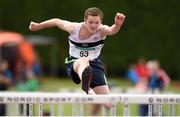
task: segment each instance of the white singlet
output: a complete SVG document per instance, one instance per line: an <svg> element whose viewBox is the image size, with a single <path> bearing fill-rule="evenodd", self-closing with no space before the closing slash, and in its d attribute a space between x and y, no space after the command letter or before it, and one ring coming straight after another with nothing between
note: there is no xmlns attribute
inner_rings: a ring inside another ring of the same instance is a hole
<svg viewBox="0 0 180 117"><path fill-rule="evenodd" d="M103 43L97 44L99 41L103 41L105 39L102 39L100 34L99 31L95 32L91 37L84 40L79 39L79 34L81 27L83 23L79 23L79 24L76 28L74 33L69 35L69 55L74 57L77 58L83 57L87 57L91 59L97 59L101 52L101 50L104 44ZM96 43L95 45L91 43ZM82 46L79 46L80 45Z"/></svg>

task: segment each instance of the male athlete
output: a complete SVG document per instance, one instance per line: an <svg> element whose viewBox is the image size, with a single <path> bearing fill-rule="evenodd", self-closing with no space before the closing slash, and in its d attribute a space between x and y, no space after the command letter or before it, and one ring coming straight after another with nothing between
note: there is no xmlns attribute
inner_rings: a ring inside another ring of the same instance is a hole
<svg viewBox="0 0 180 117"><path fill-rule="evenodd" d="M114 19L114 24L111 26L104 25L102 24L103 18L103 12L99 9L97 7L93 7L87 9L84 14L84 22L71 22L69 21L56 18L51 19L40 23L31 22L29 28L30 30L35 31L53 27L57 27L69 33L68 42L69 40L69 55L70 56L65 59L66 69L68 76L78 85L81 81L82 83L82 90L89 94L93 91L96 94L110 94L109 89L107 84L103 66L101 61L99 58L101 51L102 48L104 44L104 41L107 35L113 35L117 33L120 29L124 21L125 17L125 15L121 13L117 13Z"/></svg>

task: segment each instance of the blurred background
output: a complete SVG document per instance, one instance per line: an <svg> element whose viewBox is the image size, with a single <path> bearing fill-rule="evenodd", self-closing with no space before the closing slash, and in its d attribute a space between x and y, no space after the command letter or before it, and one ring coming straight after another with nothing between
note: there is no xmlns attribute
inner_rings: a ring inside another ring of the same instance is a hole
<svg viewBox="0 0 180 117"><path fill-rule="evenodd" d="M28 28L30 21L40 22L52 18L58 18L79 22L83 21L84 11L89 7L96 6L100 8L104 13L104 19L103 23L108 25L112 25L114 21L114 17L117 12L123 12L126 16L126 21L125 21L121 31L117 35L113 36L107 38L102 54L103 59L107 67L108 71L108 75L124 75L124 72L129 64L129 63L137 61L137 59L142 58L142 57L148 60L151 59L155 59L159 60L164 69L166 69L170 76L174 79L180 79L180 69L179 62L180 58L179 37L180 15L179 0L168 0L164 1L160 0L138 0L134 1L128 0L109 1L86 0L87 1L80 0L74 1L68 0L64 1L58 0L40 0L36 1L26 0L16 0L12 1L8 0L2 0L0 6L0 29L4 30L13 31L20 33L26 36L31 35L41 35L50 37L55 38L55 44L48 44L45 46L40 41L39 45L34 44L36 50L40 55L42 61L43 69L49 71L50 66L54 63L49 62L52 59L56 60L53 67L56 68L57 67L56 71L58 75L64 75L64 59L68 54L68 47L67 38L68 34L58 29L58 28L42 30L37 32L32 32L28 30ZM56 58L52 58L50 50L50 45L55 46L52 51L54 51Z"/></svg>
<svg viewBox="0 0 180 117"><path fill-rule="evenodd" d="M59 85L58 83L67 82L63 80L67 77L65 70L64 60L68 55L68 43L67 39L68 33L65 32L56 28L47 29L35 32L30 31L29 28L30 21L41 22L53 18L58 18L76 22L82 22L84 13L87 8L96 6L104 12L104 19L103 24L106 24L110 26L114 23L114 18L117 12L120 12L126 15L125 21L119 33L113 36L108 36L105 42L105 45L101 54L106 72L107 78L110 82L109 84L120 86L134 86L138 80L127 75L129 68L132 64L138 66L139 61L143 60L145 66L152 70L152 61L162 69L166 72L167 77L163 80L172 87L169 89L175 89L180 86L179 82L180 78L180 46L179 48L180 40L179 41L180 34L179 30L180 24L180 6L179 8L180 1L176 0L134 0L136 1L128 0L108 0L104 1L98 0L42 0L35 1L31 0L1 0L0 5L0 57L2 61L8 61L8 69L12 74L12 84L16 84L20 81L25 81L24 76L30 77L34 76L38 77L38 83L41 84L40 90L45 90L54 91L60 88L59 86L65 87L63 84ZM22 84L15 87L20 91L25 89L32 91L39 90L39 85L31 79L29 88L24 88ZM50 87L48 83L57 83L58 86L52 86ZM155 87L149 83L148 87ZM70 85L74 84L70 80ZM123 85L124 82L129 85ZM177 89L172 91L178 92ZM32 74L32 69L34 70ZM170 85L170 80L172 81Z"/></svg>

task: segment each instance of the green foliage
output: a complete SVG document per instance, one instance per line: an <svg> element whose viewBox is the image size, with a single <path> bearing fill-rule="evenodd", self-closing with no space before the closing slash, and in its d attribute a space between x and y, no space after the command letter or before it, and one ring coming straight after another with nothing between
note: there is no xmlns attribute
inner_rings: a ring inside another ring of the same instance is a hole
<svg viewBox="0 0 180 117"><path fill-rule="evenodd" d="M98 0L68 0L64 1L60 0L39 0L35 1L31 0L1 0L0 9L0 28L3 29L15 31L20 32L26 35L33 34L38 34L52 36L59 38L59 47L61 48L59 53L67 53L58 55L64 57L68 55L67 33L58 30L57 28L44 30L36 32L30 32L28 29L29 22L32 21L40 22L55 17L72 21L76 21L79 22L83 21L84 10L89 7L96 6L103 10L104 14L104 22L102 23L109 25L113 24L115 15L118 11L123 13L126 15L126 19L121 31L115 36L108 37L103 51L103 58L108 67L108 70L113 71L117 71L123 69L127 69L127 67L131 62L135 62L138 58L143 57L148 60L151 59L156 59L160 61L162 67L166 69L171 76L176 78L180 78L180 69L179 62L180 58L179 49L179 42L180 10L180 6L179 8L180 1L176 0L138 0L134 1L130 0L121 0L117 1L109 0L104 1ZM60 64L63 64L63 61L60 61Z"/></svg>

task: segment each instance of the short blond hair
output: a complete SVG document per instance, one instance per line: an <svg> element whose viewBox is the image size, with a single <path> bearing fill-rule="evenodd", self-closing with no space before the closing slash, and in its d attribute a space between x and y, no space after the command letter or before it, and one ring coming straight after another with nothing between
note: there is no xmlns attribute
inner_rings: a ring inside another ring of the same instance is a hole
<svg viewBox="0 0 180 117"><path fill-rule="evenodd" d="M95 7L90 7L92 8L88 8L86 11L85 10L84 17L86 20L89 15L92 16L100 16L101 20L103 20L103 13L99 8Z"/></svg>

